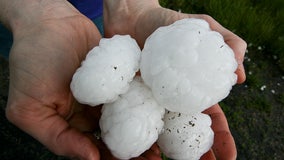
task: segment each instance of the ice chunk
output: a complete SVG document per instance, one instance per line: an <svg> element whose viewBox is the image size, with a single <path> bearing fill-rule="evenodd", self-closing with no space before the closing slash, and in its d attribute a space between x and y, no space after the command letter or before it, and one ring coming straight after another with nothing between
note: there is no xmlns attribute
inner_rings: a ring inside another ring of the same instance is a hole
<svg viewBox="0 0 284 160"><path fill-rule="evenodd" d="M164 106L169 110L174 112L189 113L201 112L211 106L217 103L226 97L227 97L232 87L237 82L237 75L234 73L237 68L237 64L232 50L224 41L222 35L214 31L210 30L209 25L205 20L197 19L184 19L174 23L171 25L158 28L155 32L148 37L143 48L140 67L141 75L146 85L150 87L154 96L160 105Z"/></svg>
<svg viewBox="0 0 284 160"><path fill-rule="evenodd" d="M168 157L177 160L198 160L205 153L210 149L213 143L214 134L211 128L211 120L209 116L205 114L201 113L189 114L185 114L174 112L166 111L164 118L164 127L163 131L159 136L158 140L158 144L162 152Z"/></svg>
<svg viewBox="0 0 284 160"><path fill-rule="evenodd" d="M90 105L95 106L104 103L108 103L112 102L117 99L118 95L125 93L129 89L129 84L132 80L139 68L140 59L141 51L135 40L128 35L123 36L117 35L109 39L105 38L101 39L99 46L95 47L87 54L86 58L82 63L81 67L77 69L76 73L74 75L70 86L73 94L76 99L81 103Z"/></svg>
<svg viewBox="0 0 284 160"><path fill-rule="evenodd" d="M103 106L101 119L100 120L101 133L103 141L105 142L110 150L114 156L120 159L128 159L138 156L151 147L153 143L157 140L158 136L162 129L163 125L162 119L164 114L165 109L157 104L157 103L153 97L151 92L148 87L141 82L141 78L135 78L131 83L128 92L120 96L114 103L106 104Z"/></svg>

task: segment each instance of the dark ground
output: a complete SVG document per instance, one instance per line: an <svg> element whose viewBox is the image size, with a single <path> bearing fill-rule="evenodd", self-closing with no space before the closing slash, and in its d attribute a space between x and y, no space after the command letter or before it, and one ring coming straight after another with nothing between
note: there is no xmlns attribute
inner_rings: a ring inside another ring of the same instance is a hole
<svg viewBox="0 0 284 160"><path fill-rule="evenodd" d="M244 84L235 86L229 96L221 104L222 107L227 116L232 133L235 139L238 150L238 159L245 160L257 159L260 160L280 160L284 159L284 79L284 74L277 63L279 59L275 56L268 54L264 56L263 51L258 47L251 47L252 53L248 52L245 62L245 66L247 73L247 80Z"/></svg>

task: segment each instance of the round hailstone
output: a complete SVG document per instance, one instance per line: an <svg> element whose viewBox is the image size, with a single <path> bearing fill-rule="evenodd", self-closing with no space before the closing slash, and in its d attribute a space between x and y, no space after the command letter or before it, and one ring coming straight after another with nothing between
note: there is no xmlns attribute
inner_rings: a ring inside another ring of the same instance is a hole
<svg viewBox="0 0 284 160"><path fill-rule="evenodd" d="M104 103L108 103L112 102L117 99L118 95L125 93L129 89L129 84L132 80L139 68L140 57L141 51L135 40L128 35L123 36L117 35L109 39L104 38L100 40L99 46L95 47L87 54L86 59L82 63L73 76L72 81L70 86L74 96L80 103L89 105L94 106Z"/></svg>
<svg viewBox="0 0 284 160"><path fill-rule="evenodd" d="M167 26L158 28L153 34L149 36L142 51L142 56L140 68L141 74L144 81L151 89L155 97L160 105L165 106L169 111L184 113L191 113L200 112L217 103L226 97L229 93L232 87L236 82L238 76L234 73L237 68L237 64L232 50L224 41L222 35L217 32L211 30L208 23L204 20L196 19L184 19Z"/></svg>
<svg viewBox="0 0 284 160"><path fill-rule="evenodd" d="M211 128L211 120L209 116L205 114L201 113L189 114L183 114L175 112L166 111L164 118L164 125L163 132L159 136L158 140L158 144L162 152L168 157L177 160L198 160L205 153L210 149L213 143L214 138L214 134Z"/></svg>
<svg viewBox="0 0 284 160"><path fill-rule="evenodd" d="M154 142L156 142L157 138L163 127L163 123L162 119L164 114L165 109L159 106L153 97L151 92L148 87L141 82L141 78L135 78L130 84L128 92L122 95L114 102L109 104L105 104L102 109L102 115L100 121L101 135L103 140L106 144L114 156L120 159L128 159L139 156L145 151L151 147Z"/></svg>

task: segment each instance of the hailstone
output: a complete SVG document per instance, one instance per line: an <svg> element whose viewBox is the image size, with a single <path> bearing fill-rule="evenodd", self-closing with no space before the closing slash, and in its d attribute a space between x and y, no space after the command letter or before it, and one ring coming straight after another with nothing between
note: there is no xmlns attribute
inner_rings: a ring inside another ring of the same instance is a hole
<svg viewBox="0 0 284 160"><path fill-rule="evenodd" d="M162 152L168 157L177 160L198 160L205 153L210 149L213 143L214 138L214 134L211 128L211 120L209 116L203 113L185 114L174 112L166 111L164 118L164 125L163 132L159 135L158 142L157 142Z"/></svg>
<svg viewBox="0 0 284 160"><path fill-rule="evenodd" d="M192 19L184 19L177 21L171 25L159 28L148 37L143 48L140 67L141 75L146 85L150 87L154 96L160 105L164 106L169 110L173 112L188 113L192 113L201 112L225 98L229 93L232 87L237 82L237 75L234 73L237 68L237 63L232 50L224 41L222 35L217 32L211 30L208 23L204 20L190 18Z"/></svg>
<svg viewBox="0 0 284 160"><path fill-rule="evenodd" d="M120 96L115 102L104 105L102 109L102 115L99 123L101 130L101 136L103 140L110 150L112 154L116 157L120 159L128 159L138 156L151 147L154 142L158 139L158 136L162 129L164 124L162 120L165 110L163 107L159 106L153 97L151 92L147 86L141 82L141 78L135 78L130 84L128 92Z"/></svg>
<svg viewBox="0 0 284 160"><path fill-rule="evenodd" d="M82 63L73 76L72 81L70 87L72 92L74 96L80 103L89 105L94 106L105 103L110 103L116 100L119 95L124 93L129 89L129 84L132 80L139 68L140 59L141 51L138 45L135 40L128 35L123 36L121 35L116 35L113 37L108 39L106 38L101 39L99 46L95 47L87 54L86 59Z"/></svg>

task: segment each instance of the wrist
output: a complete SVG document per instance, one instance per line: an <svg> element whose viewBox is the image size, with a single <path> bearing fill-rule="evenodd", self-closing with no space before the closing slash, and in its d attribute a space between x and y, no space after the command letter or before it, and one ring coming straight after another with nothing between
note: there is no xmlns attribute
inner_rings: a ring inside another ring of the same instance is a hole
<svg viewBox="0 0 284 160"><path fill-rule="evenodd" d="M9 29L11 29L10 21L13 16L12 11L13 13L13 9L10 8L13 8L14 4L14 2L13 1L1 0L0 1L0 20L1 24L2 24Z"/></svg>
<svg viewBox="0 0 284 160"><path fill-rule="evenodd" d="M110 37L116 34L130 34L138 43L140 47L142 47L147 37L155 30L159 27L162 26L168 25L180 19L187 18L188 16L187 14L183 14L169 9L163 8L159 5L159 0L122 0L118 1L108 0L104 0L104 16L105 36Z"/></svg>
<svg viewBox="0 0 284 160"><path fill-rule="evenodd" d="M38 0L25 0L21 1L13 0L5 1L7 0L0 0L0 16L1 14L0 18L1 22L9 29L13 31L13 30L19 26L19 27L27 23L34 18L27 13L29 12L36 12L39 10L35 8L37 2L38 3L39 3Z"/></svg>

